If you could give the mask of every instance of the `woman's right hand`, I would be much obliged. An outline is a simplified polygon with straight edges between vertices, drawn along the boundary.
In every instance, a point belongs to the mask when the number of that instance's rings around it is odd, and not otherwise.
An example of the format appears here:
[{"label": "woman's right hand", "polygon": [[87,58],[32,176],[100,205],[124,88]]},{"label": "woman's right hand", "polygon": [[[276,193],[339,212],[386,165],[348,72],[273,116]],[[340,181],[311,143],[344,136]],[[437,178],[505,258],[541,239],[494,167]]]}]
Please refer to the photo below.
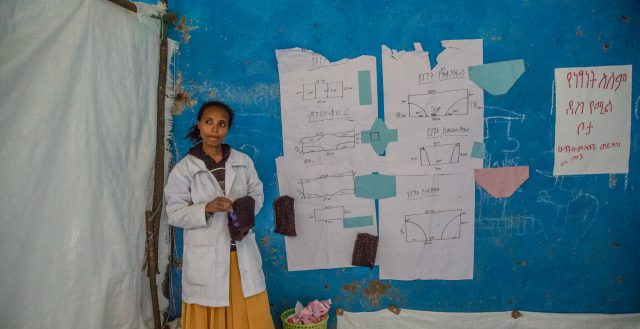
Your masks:
[{"label": "woman's right hand", "polygon": [[216,198],[206,204],[205,209],[206,213],[223,212],[229,212],[232,210],[232,206],[233,202],[229,199],[225,197],[216,197]]}]

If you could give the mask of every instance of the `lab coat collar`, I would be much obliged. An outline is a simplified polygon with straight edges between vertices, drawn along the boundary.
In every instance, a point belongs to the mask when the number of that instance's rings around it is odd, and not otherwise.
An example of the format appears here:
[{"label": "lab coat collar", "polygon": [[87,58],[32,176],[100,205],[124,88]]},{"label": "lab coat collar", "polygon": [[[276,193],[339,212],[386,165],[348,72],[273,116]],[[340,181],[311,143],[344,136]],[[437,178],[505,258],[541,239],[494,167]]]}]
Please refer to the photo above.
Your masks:
[{"label": "lab coat collar", "polygon": [[224,165],[228,159],[230,154],[231,148],[228,144],[222,144],[222,159],[218,162],[217,162],[206,154],[203,148],[203,143],[201,142],[191,148],[188,153],[197,157],[205,162],[206,167],[210,170],[216,167],[220,167],[221,164]]},{"label": "lab coat collar", "polygon": [[[236,175],[235,169],[234,167],[242,166],[246,166],[247,164],[245,160],[240,153],[232,148],[230,151],[229,157],[225,164],[225,195],[229,195],[232,186]],[[190,162],[194,167],[194,174],[201,171],[209,172],[203,160],[191,154],[189,154],[186,156],[190,158]],[[216,185],[218,186],[217,181],[214,177]]]}]

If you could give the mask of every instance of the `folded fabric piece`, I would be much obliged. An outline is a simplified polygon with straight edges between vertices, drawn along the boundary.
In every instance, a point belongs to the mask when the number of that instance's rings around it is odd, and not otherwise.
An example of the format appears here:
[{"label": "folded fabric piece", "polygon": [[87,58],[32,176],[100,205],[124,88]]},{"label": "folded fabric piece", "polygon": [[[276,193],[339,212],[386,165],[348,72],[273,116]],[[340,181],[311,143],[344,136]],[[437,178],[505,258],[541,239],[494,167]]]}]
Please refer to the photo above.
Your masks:
[{"label": "folded fabric piece", "polygon": [[255,200],[249,196],[245,196],[235,200],[232,206],[233,210],[228,215],[228,228],[232,241],[240,241],[245,237],[251,228],[255,226]]},{"label": "folded fabric piece", "polygon": [[352,265],[357,266],[365,266],[371,268],[373,268],[375,261],[377,250],[378,241],[378,237],[371,235],[367,233],[358,233],[355,244],[353,252],[352,261]]},{"label": "folded fabric piece", "polygon": [[516,167],[484,168],[475,170],[474,175],[476,183],[486,190],[491,195],[496,198],[501,198],[510,197],[529,177],[529,166],[518,166]]},{"label": "folded fabric piece", "polygon": [[330,308],[331,303],[331,299],[320,301],[316,299],[303,308],[301,303],[298,301],[295,308],[295,313],[291,315],[287,318],[287,323],[298,324],[311,324],[321,322],[328,316],[328,312]]},{"label": "folded fabric piece", "polygon": [[295,223],[294,200],[291,196],[284,195],[275,200],[273,204],[274,209],[275,225],[275,232],[287,236],[296,236]]},{"label": "folded fabric piece", "polygon": [[524,61],[522,59],[506,61],[477,65],[468,67],[468,78],[483,89],[493,95],[502,95],[508,92],[519,78],[525,71]]}]

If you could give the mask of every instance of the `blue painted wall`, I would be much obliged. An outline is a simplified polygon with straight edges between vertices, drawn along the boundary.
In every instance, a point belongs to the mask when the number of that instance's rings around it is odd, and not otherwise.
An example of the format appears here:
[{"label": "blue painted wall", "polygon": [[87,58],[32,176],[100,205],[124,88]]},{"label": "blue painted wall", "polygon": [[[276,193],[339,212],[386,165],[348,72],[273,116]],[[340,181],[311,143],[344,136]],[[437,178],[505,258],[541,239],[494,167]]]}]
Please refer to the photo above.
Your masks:
[{"label": "blue painted wall", "polygon": [[[334,305],[352,311],[374,311],[392,303],[401,307],[421,310],[466,312],[520,310],[551,312],[640,312],[640,208],[635,204],[640,200],[638,136],[638,121],[640,46],[640,2],[634,0],[548,1],[405,1],[390,3],[383,1],[230,1],[193,0],[171,1],[169,9],[197,29],[189,31],[190,41],[181,45],[176,67],[183,77],[182,85],[198,103],[174,118],[174,151],[177,158],[183,158],[191,144],[182,137],[195,121],[195,112],[201,103],[215,97],[232,105],[238,116],[227,142],[251,156],[265,185],[266,205],[258,217],[257,229],[274,317],[300,300],[332,298]],[[380,46],[384,44],[396,49],[412,49],[413,42],[418,40],[434,59],[441,50],[440,39],[484,39],[484,63],[521,58],[526,62],[526,72],[507,95],[496,97],[485,93],[485,132],[488,155],[485,166],[530,165],[531,177],[513,197],[505,200],[494,199],[478,187],[476,191],[476,230],[474,280],[461,281],[379,281],[377,269],[356,268],[295,272],[288,272],[283,237],[273,233],[273,214],[270,204],[278,196],[275,158],[283,154],[281,132],[278,76],[274,49],[301,47],[321,53],[332,61],[366,54],[378,57],[380,109],[383,113]],[[630,174],[553,177],[554,113],[552,92],[554,67],[634,64]],[[173,286],[176,305],[171,315],[179,314],[180,271],[174,267]],[[172,27],[170,37],[180,40],[184,35]],[[177,232],[177,257],[181,254],[182,236]]]}]

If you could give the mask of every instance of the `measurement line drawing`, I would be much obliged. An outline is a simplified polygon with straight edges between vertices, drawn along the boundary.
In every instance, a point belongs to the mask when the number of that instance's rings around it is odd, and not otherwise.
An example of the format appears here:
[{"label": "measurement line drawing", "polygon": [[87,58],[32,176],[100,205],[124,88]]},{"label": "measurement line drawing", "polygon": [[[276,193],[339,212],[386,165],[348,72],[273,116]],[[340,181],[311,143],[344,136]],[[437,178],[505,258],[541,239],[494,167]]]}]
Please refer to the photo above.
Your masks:
[{"label": "measurement line drawing", "polygon": [[459,163],[460,153],[460,143],[453,144],[446,144],[430,146],[420,147],[420,160],[422,166],[429,166],[450,164]]},{"label": "measurement line drawing", "polygon": [[322,133],[307,137],[303,137],[300,141],[297,150],[301,153],[332,151],[351,148],[355,148],[356,140],[355,130],[350,130],[342,132],[326,134]]},{"label": "measurement line drawing", "polygon": [[406,242],[427,242],[437,240],[444,240],[457,239],[461,238],[462,215],[463,215],[462,209],[452,209],[454,210],[432,211],[427,211],[423,213],[405,215],[405,222]]},{"label": "measurement line drawing", "polygon": [[303,84],[303,100],[311,100],[331,98],[343,98],[343,81],[337,82],[322,82],[310,84]]},{"label": "measurement line drawing", "polygon": [[408,95],[408,99],[409,117],[432,117],[439,116],[462,115],[469,115],[469,89],[461,89],[459,90],[455,90],[436,92],[425,94],[418,94]]},{"label": "measurement line drawing", "polygon": [[330,175],[324,174],[317,177],[306,179],[301,179],[300,183],[301,185],[303,198],[307,199],[310,198],[320,198],[334,196],[355,194],[355,174],[352,170],[347,172]]},{"label": "measurement line drawing", "polygon": [[343,205],[338,207],[329,207],[318,209],[314,209],[314,218],[316,222],[323,222],[321,221],[328,222],[338,220],[344,220],[344,215],[345,211]]}]

